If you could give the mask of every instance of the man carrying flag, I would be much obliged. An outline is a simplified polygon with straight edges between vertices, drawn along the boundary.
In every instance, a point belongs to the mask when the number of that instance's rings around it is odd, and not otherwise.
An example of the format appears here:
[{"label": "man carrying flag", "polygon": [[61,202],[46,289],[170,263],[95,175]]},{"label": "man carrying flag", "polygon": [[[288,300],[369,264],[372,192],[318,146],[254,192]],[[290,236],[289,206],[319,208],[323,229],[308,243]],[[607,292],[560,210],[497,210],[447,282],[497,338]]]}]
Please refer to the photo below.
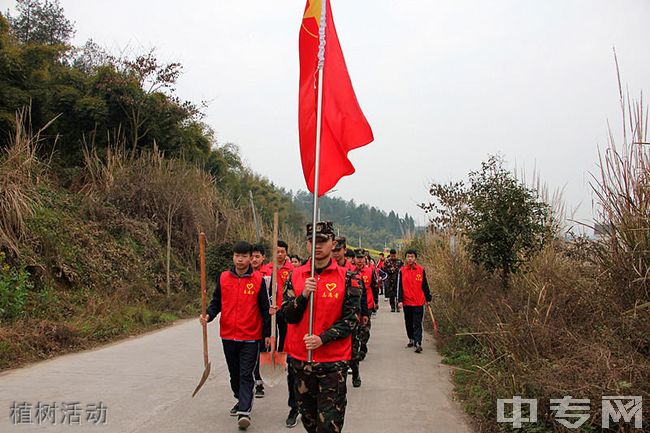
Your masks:
[{"label": "man carrying flag", "polygon": [[349,151],[366,145],[373,140],[372,131],[358,104],[345,63],[334,24],[329,0],[308,0],[304,11],[299,37],[300,63],[299,113],[299,136],[303,172],[308,188],[313,194],[312,224],[308,226],[310,257],[308,264],[294,270],[284,289],[282,312],[289,326],[285,351],[292,357],[291,366],[296,375],[299,407],[305,429],[311,433],[340,433],[343,426],[346,403],[346,384],[347,365],[351,357],[351,332],[356,323],[360,302],[362,282],[355,275],[338,266],[331,258],[334,233],[330,223],[317,223],[318,198],[332,189],[341,177],[354,173],[354,168],[347,156]]},{"label": "man carrying flag", "polygon": [[[331,257],[334,233],[332,222],[318,222],[314,228],[311,223],[307,225],[307,241],[310,248],[312,234],[317,233],[315,253],[307,264],[295,269],[285,284],[281,311],[288,324],[285,350],[291,359],[289,367],[295,378],[298,406],[303,424],[308,433],[340,433],[343,427],[347,400],[346,378],[349,362],[352,356],[352,330],[357,326],[362,284],[357,275],[338,265]],[[307,312],[310,302],[314,307],[313,332],[308,331],[309,322]],[[310,276],[312,260],[316,270],[315,278]],[[312,360],[308,360],[308,351],[312,352]]]}]

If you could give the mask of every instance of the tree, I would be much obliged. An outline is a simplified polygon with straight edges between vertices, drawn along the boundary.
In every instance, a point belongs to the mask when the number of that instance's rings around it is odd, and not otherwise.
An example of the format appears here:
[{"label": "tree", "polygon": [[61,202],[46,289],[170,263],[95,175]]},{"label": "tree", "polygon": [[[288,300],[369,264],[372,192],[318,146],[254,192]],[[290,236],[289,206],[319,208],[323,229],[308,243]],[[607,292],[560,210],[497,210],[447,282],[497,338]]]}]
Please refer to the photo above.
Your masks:
[{"label": "tree", "polygon": [[516,179],[514,175],[504,169],[502,159],[496,156],[491,156],[488,161],[483,163],[480,171],[470,173],[470,188],[468,198],[468,205],[465,217],[467,226],[465,233],[468,240],[468,248],[471,260],[484,266],[487,271],[500,271],[503,287],[508,288],[510,275],[518,270],[521,264],[529,257],[542,248],[551,233],[547,223],[550,210],[549,206],[538,199],[538,194]]},{"label": "tree", "polygon": [[59,0],[17,0],[16,8],[18,12],[18,16],[12,17],[7,11],[7,16],[14,35],[20,42],[28,44],[67,45],[75,32],[73,23],[65,17],[63,8],[59,5]]},{"label": "tree", "polygon": [[428,214],[432,215],[430,219],[430,228],[435,231],[440,232],[457,232],[463,227],[463,217],[467,209],[468,192],[463,182],[450,182],[446,184],[438,183],[432,183],[429,190],[430,195],[434,198],[434,201],[429,203],[422,203],[417,205]]}]

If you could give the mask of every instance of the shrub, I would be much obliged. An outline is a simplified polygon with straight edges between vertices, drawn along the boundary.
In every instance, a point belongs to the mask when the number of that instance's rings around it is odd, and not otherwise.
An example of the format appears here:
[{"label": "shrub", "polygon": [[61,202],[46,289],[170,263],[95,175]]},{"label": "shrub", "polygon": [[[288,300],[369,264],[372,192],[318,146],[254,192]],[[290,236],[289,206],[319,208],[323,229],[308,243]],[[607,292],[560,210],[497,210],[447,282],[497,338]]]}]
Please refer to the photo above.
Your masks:
[{"label": "shrub", "polygon": [[30,274],[23,269],[19,269],[12,267],[5,262],[5,254],[0,251],[0,322],[13,320],[20,316],[24,313],[25,306],[29,289],[33,287],[29,280]]}]

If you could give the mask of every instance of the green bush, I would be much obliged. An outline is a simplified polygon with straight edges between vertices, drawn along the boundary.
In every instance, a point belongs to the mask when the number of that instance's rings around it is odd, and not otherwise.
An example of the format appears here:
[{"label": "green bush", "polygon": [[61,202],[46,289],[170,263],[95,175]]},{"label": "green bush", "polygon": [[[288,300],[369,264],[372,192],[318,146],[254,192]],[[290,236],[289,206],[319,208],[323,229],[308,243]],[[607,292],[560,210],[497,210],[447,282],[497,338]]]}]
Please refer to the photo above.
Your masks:
[{"label": "green bush", "polygon": [[28,290],[34,287],[29,280],[30,275],[26,270],[14,268],[5,262],[5,254],[0,251],[0,322],[5,321],[10,321],[20,316],[24,313]]}]

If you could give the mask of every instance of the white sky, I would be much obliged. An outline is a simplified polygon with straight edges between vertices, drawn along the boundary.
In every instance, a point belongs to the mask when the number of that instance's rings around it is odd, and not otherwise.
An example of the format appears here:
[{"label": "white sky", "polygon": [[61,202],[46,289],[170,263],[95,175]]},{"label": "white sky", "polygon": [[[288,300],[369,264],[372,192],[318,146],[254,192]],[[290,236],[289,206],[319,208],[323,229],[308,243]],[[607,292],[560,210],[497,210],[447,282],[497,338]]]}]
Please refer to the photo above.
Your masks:
[{"label": "white sky", "polygon": [[[565,188],[564,198],[579,220],[591,217],[592,208],[588,173],[596,171],[597,147],[606,143],[608,119],[618,133],[620,115],[612,47],[616,46],[624,81],[633,96],[649,89],[650,58],[648,25],[650,2],[646,0],[471,0],[331,0],[335,22],[357,96],[375,134],[375,142],[350,154],[358,173],[339,182],[335,195],[414,216],[419,223],[426,219],[415,204],[428,200],[427,183],[464,179],[469,171],[476,170],[489,154],[501,153],[513,166],[537,171],[550,189]],[[59,0],[68,18],[75,21],[77,45],[90,38],[116,53],[128,45],[133,52],[143,52],[155,46],[161,60],[181,62],[185,69],[178,86],[178,95],[194,102],[210,100],[206,121],[216,130],[218,141],[238,143],[246,163],[278,185],[290,189],[305,189],[299,158],[297,126],[298,32],[306,0],[186,0],[182,2],[165,0]],[[15,2],[0,0],[4,10]]]}]

